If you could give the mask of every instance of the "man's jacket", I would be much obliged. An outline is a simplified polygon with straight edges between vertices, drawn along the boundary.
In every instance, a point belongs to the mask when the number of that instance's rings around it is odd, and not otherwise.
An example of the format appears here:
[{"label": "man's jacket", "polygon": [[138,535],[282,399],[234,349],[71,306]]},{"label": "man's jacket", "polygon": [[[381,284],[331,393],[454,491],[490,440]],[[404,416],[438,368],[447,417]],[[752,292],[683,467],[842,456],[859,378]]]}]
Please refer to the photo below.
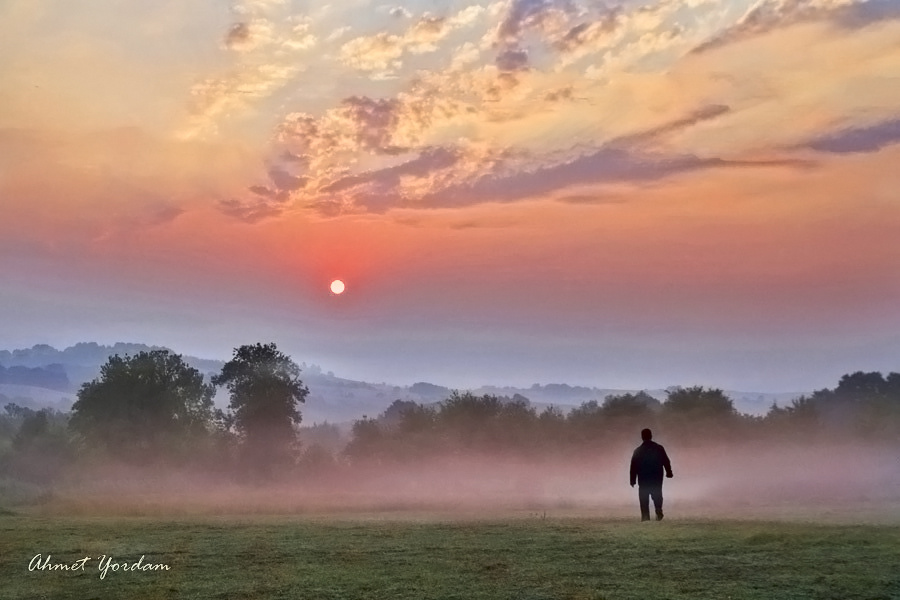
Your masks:
[{"label": "man's jacket", "polygon": [[663,446],[649,440],[643,442],[633,453],[630,469],[630,482],[633,486],[636,482],[642,485],[662,485],[664,470],[667,476],[672,477],[671,464]]}]

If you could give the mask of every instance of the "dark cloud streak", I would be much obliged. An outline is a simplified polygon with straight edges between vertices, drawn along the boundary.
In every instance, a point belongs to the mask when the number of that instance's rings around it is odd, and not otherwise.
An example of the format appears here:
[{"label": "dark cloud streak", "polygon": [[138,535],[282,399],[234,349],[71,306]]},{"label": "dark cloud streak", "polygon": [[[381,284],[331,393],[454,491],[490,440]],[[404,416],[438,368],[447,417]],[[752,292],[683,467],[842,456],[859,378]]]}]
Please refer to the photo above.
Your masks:
[{"label": "dark cloud streak", "polygon": [[713,119],[729,112],[730,108],[723,105],[707,105],[686,116],[646,130],[613,139],[602,146],[568,162],[509,175],[491,174],[485,175],[472,182],[437,192],[424,199],[424,205],[431,207],[453,207],[490,202],[508,202],[545,195],[575,185],[614,183],[649,183],[682,173],[718,168],[751,168],[774,167],[807,168],[812,165],[809,161],[795,160],[737,161],[718,158],[704,158],[689,154],[671,156],[643,149],[652,142],[667,134]]},{"label": "dark cloud streak", "polygon": [[900,19],[900,0],[871,0],[838,7],[818,6],[810,0],[788,0],[784,2],[769,1],[756,7],[734,26],[724,31],[693,49],[691,53],[698,54],[765,34],[775,30],[789,27],[797,24],[826,21],[846,29],[856,29],[863,28],[877,22]]},{"label": "dark cloud streak", "polygon": [[886,121],[867,127],[850,128],[815,138],[795,147],[798,148],[806,148],[822,152],[839,154],[876,152],[888,146],[900,143],[900,119]]},{"label": "dark cloud streak", "polygon": [[401,176],[424,177],[435,171],[441,170],[452,166],[458,162],[460,155],[456,150],[440,147],[424,149],[418,157],[411,160],[395,166],[371,172],[344,177],[320,189],[321,193],[337,193],[361,185],[369,183],[375,183],[382,187],[398,184]]},{"label": "dark cloud streak", "polygon": [[486,175],[469,184],[443,190],[424,199],[423,205],[433,208],[450,208],[492,202],[510,202],[547,195],[570,186],[611,183],[652,183],[678,174],[710,169],[783,167],[802,168],[812,165],[807,161],[793,160],[735,161],[718,158],[703,158],[691,154],[675,155],[646,154],[623,148],[608,146],[566,163],[508,176]]}]

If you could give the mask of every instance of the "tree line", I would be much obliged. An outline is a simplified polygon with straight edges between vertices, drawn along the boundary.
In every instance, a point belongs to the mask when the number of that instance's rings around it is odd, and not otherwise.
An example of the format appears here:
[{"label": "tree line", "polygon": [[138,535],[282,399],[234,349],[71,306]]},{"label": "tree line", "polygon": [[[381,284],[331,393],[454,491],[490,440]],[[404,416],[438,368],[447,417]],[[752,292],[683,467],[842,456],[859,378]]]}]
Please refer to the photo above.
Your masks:
[{"label": "tree line", "polygon": [[900,442],[900,375],[858,372],[843,376],[836,387],[801,396],[782,408],[773,403],[765,417],[738,413],[732,400],[720,389],[699,386],[670,388],[662,402],[644,392],[618,394],[583,403],[566,413],[552,406],[538,412],[524,397],[517,395],[511,398],[455,392],[443,402],[429,405],[397,400],[380,416],[356,421],[345,453],[354,461],[409,461],[432,455],[475,453],[506,453],[533,457],[593,455],[639,442],[639,431],[646,426],[680,447],[703,446],[738,442],[791,440],[806,444],[864,439],[876,442]]},{"label": "tree line", "polygon": [[[9,403],[0,417],[0,476],[47,483],[74,467],[111,460],[130,465],[154,467],[199,467],[229,476],[275,477],[294,473],[314,473],[362,464],[418,461],[429,457],[459,454],[509,454],[531,458],[593,455],[634,441],[640,428],[649,427],[681,446],[731,441],[781,438],[815,441],[856,438],[900,443],[900,373],[858,372],[842,376],[837,386],[799,397],[783,408],[774,404],[764,417],[741,415],[723,390],[699,386],[670,388],[663,402],[644,392],[620,394],[586,402],[566,412],[555,406],[538,411],[524,396],[505,397],[456,391],[433,405],[398,399],[379,415],[356,420],[345,444],[335,426],[319,425],[305,430],[315,442],[300,444],[301,407],[309,393],[302,380],[300,367],[272,343],[241,346],[210,381],[168,349],[110,356],[97,378],[82,385],[70,413],[28,409]],[[213,405],[216,388],[226,388],[230,401],[224,410]]]}]

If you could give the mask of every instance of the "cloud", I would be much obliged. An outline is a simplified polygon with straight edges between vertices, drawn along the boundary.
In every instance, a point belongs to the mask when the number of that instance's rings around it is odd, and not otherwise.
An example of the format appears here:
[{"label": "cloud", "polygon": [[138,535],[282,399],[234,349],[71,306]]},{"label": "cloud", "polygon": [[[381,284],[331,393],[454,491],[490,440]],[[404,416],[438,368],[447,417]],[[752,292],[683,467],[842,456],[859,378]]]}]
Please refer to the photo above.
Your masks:
[{"label": "cloud", "polygon": [[276,62],[258,64],[251,68],[246,65],[241,66],[226,75],[208,78],[196,84],[191,88],[189,109],[191,114],[188,124],[178,134],[183,139],[189,139],[217,133],[219,121],[235,114],[247,113],[255,101],[266,98],[292,80],[301,71],[301,65]]},{"label": "cloud", "polygon": [[330,43],[335,41],[344,36],[348,32],[353,28],[349,26],[343,26],[334,30],[326,36],[325,41]]},{"label": "cloud", "polygon": [[353,96],[343,100],[340,105],[344,113],[354,127],[356,140],[361,148],[385,154],[397,154],[405,150],[391,143],[393,133],[396,129],[399,121],[399,101],[395,99],[373,99],[366,96]]},{"label": "cloud", "polygon": [[454,28],[458,28],[473,25],[489,11],[480,5],[475,4],[461,10],[456,14],[448,18],[447,23]]},{"label": "cloud", "polygon": [[250,39],[250,26],[246,23],[234,23],[227,33],[225,39],[225,44],[227,48],[234,49],[239,48],[245,45]]},{"label": "cloud", "polygon": [[227,49],[238,52],[249,52],[267,46],[281,44],[289,40],[288,36],[280,37],[276,32],[275,23],[265,18],[255,18],[249,21],[242,21],[234,23],[227,31],[223,41]]},{"label": "cloud", "polygon": [[604,147],[572,161],[527,171],[509,174],[485,175],[472,182],[436,192],[425,199],[424,205],[431,207],[456,207],[491,202],[509,202],[539,197],[570,186],[584,184],[633,182],[650,182],[681,172],[692,171],[709,166],[710,162],[692,155],[666,156],[640,155],[621,148]]},{"label": "cloud", "polygon": [[[324,207],[324,215],[334,215],[338,206],[341,212],[355,212],[384,213],[391,209],[415,204],[423,189],[428,190],[434,186],[432,179],[436,174],[449,171],[462,159],[462,153],[454,148],[426,148],[415,158],[395,166],[365,173],[344,177],[323,188],[320,192],[330,197]],[[317,205],[320,212],[322,207]]]},{"label": "cloud", "polygon": [[[382,213],[395,208],[450,208],[492,202],[510,202],[551,194],[559,190],[586,185],[626,183],[651,183],[680,173],[716,168],[805,167],[810,163],[797,160],[733,160],[700,157],[689,153],[673,154],[652,150],[653,143],[670,134],[728,113],[730,109],[722,105],[707,105],[699,108],[683,117],[634,133],[617,137],[594,149],[581,149],[581,155],[548,165],[552,158],[512,151],[481,153],[446,147],[427,147],[415,158],[393,166],[362,173],[346,174],[329,182],[318,190],[325,204],[313,204],[316,209],[329,215],[361,211]],[[608,200],[596,191],[589,196],[570,193],[561,200],[568,203],[619,202],[619,198]]]},{"label": "cloud", "polygon": [[[266,219],[279,216],[284,212],[288,205],[293,193],[304,188],[309,181],[308,177],[294,175],[286,169],[280,166],[273,166],[268,169],[267,173],[269,181],[269,185],[251,185],[246,189],[253,195],[248,198],[241,199],[233,198],[218,201],[217,207],[221,213],[248,223],[256,223]],[[296,156],[288,152],[288,164],[295,165]],[[284,160],[284,152],[279,158]]]},{"label": "cloud", "polygon": [[761,160],[739,160],[703,157],[688,153],[674,154],[663,153],[647,148],[650,144],[669,134],[718,117],[728,112],[730,108],[720,105],[709,105],[698,109],[684,117],[638,132],[617,137],[599,147],[585,152],[573,159],[531,169],[511,169],[507,163],[498,163],[494,171],[480,175],[473,180],[457,184],[429,194],[422,200],[421,205],[431,207],[454,207],[491,202],[508,202],[547,195],[572,186],[623,183],[650,183],[682,173],[715,168],[759,168],[763,167],[806,168],[812,166],[809,161],[789,159]]},{"label": "cloud", "polygon": [[302,156],[293,153],[289,150],[284,150],[279,156],[280,160],[287,163],[291,163],[299,165],[308,165],[308,159]]},{"label": "cloud", "polygon": [[[621,4],[612,6],[601,3],[577,4],[568,0],[512,0],[504,17],[494,32],[493,46],[500,52],[496,66],[501,67],[503,56],[511,51],[532,50],[531,54],[542,57],[545,62],[556,60],[555,71],[561,71],[585,57],[594,57],[590,67],[595,70],[608,62],[622,63],[626,54],[637,54],[634,59],[639,60],[674,45],[675,32],[683,32],[683,26],[673,17],[685,4],[672,0],[661,0],[653,4],[635,7]],[[539,52],[534,46],[540,44],[545,52]]]},{"label": "cloud", "polygon": [[308,180],[307,178],[295,176],[280,168],[276,167],[269,170],[268,174],[272,181],[279,190],[295,191],[305,186]]},{"label": "cloud", "polygon": [[401,6],[397,6],[390,9],[389,13],[392,17],[399,18],[411,18],[412,14],[409,10]]},{"label": "cloud", "polygon": [[[276,131],[276,138],[283,142],[290,142],[301,153],[309,152],[315,141],[320,135],[320,126],[317,118],[311,115],[304,113],[292,113],[287,115]],[[282,153],[295,157],[302,158],[290,150],[286,150]]]},{"label": "cloud", "polygon": [[641,152],[630,149],[611,146],[606,146],[568,162],[509,175],[486,175],[470,183],[451,187],[430,195],[423,199],[422,206],[443,208],[458,207],[491,202],[510,202],[545,196],[572,186],[625,183],[652,183],[675,175],[709,169],[734,168],[809,167],[810,163],[798,160],[755,161],[700,157],[692,154],[673,155]]},{"label": "cloud", "polygon": [[462,10],[450,17],[425,15],[417,20],[403,33],[395,34],[380,32],[373,35],[354,38],[343,45],[340,52],[341,61],[346,65],[359,71],[376,72],[381,77],[388,76],[402,67],[402,57],[406,54],[423,54],[438,51],[438,45],[454,30],[471,25],[484,13],[484,9],[476,4]]},{"label": "cloud", "polygon": [[568,29],[565,34],[554,42],[554,47],[562,53],[573,53],[582,48],[589,48],[594,49],[601,41],[606,42],[611,36],[623,23],[621,16],[621,7],[617,7],[594,21],[581,23]]},{"label": "cloud", "polygon": [[496,30],[496,42],[500,45],[518,45],[525,31],[531,29],[545,31],[557,29],[559,22],[565,19],[565,15],[578,11],[571,0],[513,0],[509,5],[509,9]]},{"label": "cloud", "polygon": [[400,100],[393,98],[378,99],[367,96],[349,96],[319,117],[304,113],[292,113],[277,127],[275,138],[278,145],[275,154],[282,169],[290,177],[280,176],[284,183],[292,185],[292,191],[303,187],[318,189],[333,182],[338,177],[345,175],[353,164],[363,155],[392,157],[409,151],[405,146],[396,143],[397,131],[405,109]]},{"label": "cloud", "polygon": [[280,40],[282,48],[298,51],[307,50],[313,48],[318,42],[318,37],[310,32],[311,24],[310,19],[301,17],[295,19],[295,23],[291,29],[289,34],[286,35]]},{"label": "cloud", "polygon": [[183,139],[206,137],[216,134],[221,123],[228,119],[248,114],[257,102],[269,97],[294,79],[305,68],[296,54],[316,46],[317,38],[309,32],[310,23],[308,18],[280,14],[286,9],[284,2],[260,0],[244,0],[233,5],[233,10],[241,19],[229,27],[224,36],[224,48],[232,53],[233,65],[223,73],[205,77],[191,87],[188,122],[177,134]]},{"label": "cloud", "polygon": [[254,224],[266,219],[281,215],[284,211],[284,207],[279,203],[270,202],[263,199],[249,200],[228,199],[219,201],[217,207],[219,211],[228,216],[239,220],[249,224]]},{"label": "cloud", "polygon": [[[363,186],[374,197],[390,187],[398,185],[399,179],[420,177],[422,173],[452,163],[456,154],[452,149],[426,145],[417,148],[406,144],[414,142],[419,132],[428,128],[434,112],[440,108],[450,110],[431,95],[422,98],[406,94],[399,98],[376,98],[360,95],[347,97],[318,117],[303,113],[292,113],[279,127],[275,136],[279,147],[275,153],[277,168],[270,169],[269,176],[275,185],[264,188],[290,193],[295,199],[320,212],[330,215],[345,211],[359,212],[355,199]],[[386,167],[370,167],[368,171],[354,172],[353,168],[363,156],[375,157],[366,164],[375,165],[396,162],[396,156],[418,153],[416,158]],[[374,199],[366,202],[374,208]]]},{"label": "cloud", "polygon": [[[683,44],[682,35],[689,37],[699,34],[701,23],[696,20],[696,13],[687,17],[676,14],[685,7],[680,1],[662,0],[656,3],[627,10],[621,5],[610,8],[600,5],[584,17],[577,17],[580,22],[568,24],[567,29],[557,32],[548,39],[549,44],[559,55],[558,69],[563,69],[586,57],[592,58],[586,74],[593,74],[613,66],[621,71],[654,55],[660,57],[663,52]],[[683,53],[679,50],[668,53],[667,62],[674,62]]]},{"label": "cloud", "polygon": [[824,135],[810,140],[796,147],[799,148],[807,148],[821,152],[841,154],[852,153],[867,153],[876,152],[888,146],[900,143],[900,119],[893,119],[869,126],[845,129],[841,131]]},{"label": "cloud", "polygon": [[714,119],[731,111],[730,106],[715,104],[711,104],[700,108],[685,116],[634,134],[630,134],[617,138],[610,143],[614,145],[635,145],[639,143],[656,141],[662,136],[688,128],[698,123]]},{"label": "cloud", "polygon": [[527,51],[513,48],[514,49],[508,49],[497,55],[496,62],[497,68],[502,72],[513,72],[527,69],[528,65],[528,55]]},{"label": "cloud", "polygon": [[[733,26],[726,29],[693,49],[692,53],[700,53],[764,34],[774,30],[802,23],[826,20],[832,20],[845,26],[855,23],[863,26],[871,22],[873,17],[882,15],[886,11],[873,10],[866,6],[870,2],[858,2],[858,0],[763,0],[755,5]],[[878,4],[890,6],[898,4],[895,0],[872,0]]]},{"label": "cloud", "polygon": [[[526,31],[534,30],[542,35],[552,37],[564,29],[570,15],[576,12],[576,6],[569,0],[512,0],[508,6],[508,10],[494,32],[494,47],[499,50],[494,63],[500,71],[508,73],[528,69],[528,51],[523,45]],[[496,95],[497,90],[492,90],[492,96]]]},{"label": "cloud", "polygon": [[151,225],[162,225],[167,224],[175,220],[187,211],[182,207],[168,202],[162,202],[151,208],[149,212],[147,222]]},{"label": "cloud", "polygon": [[[830,122],[853,123],[852,114],[865,114],[872,120],[889,101],[884,80],[892,65],[890,26],[859,32],[866,44],[832,27],[811,27],[760,38],[755,61],[737,60],[727,53],[686,54],[715,31],[770,26],[762,6],[773,5],[773,15],[805,14],[801,6],[832,7],[848,0],[762,0],[735,24],[735,16],[701,3],[664,0],[645,6],[585,4],[556,0],[510,0],[446,15],[414,15],[390,20],[386,6],[380,15],[392,29],[333,46],[340,51],[356,46],[370,69],[383,69],[399,80],[372,85],[370,73],[342,75],[341,86],[357,93],[322,103],[307,103],[279,126],[266,161],[267,181],[252,181],[245,203],[226,207],[243,218],[277,213],[281,202],[331,215],[513,201],[528,197],[558,197],[567,204],[608,202],[606,196],[688,173],[712,169],[809,168],[813,163],[795,159],[755,160],[809,139],[805,147],[822,151],[889,143],[893,129],[848,132],[845,139],[819,135]],[[835,58],[826,70],[796,50],[813,44]],[[432,52],[435,48],[446,52],[416,61],[417,72],[406,75],[395,72],[414,52]],[[455,26],[478,21],[487,29],[474,37],[448,36]],[[865,89],[866,102],[853,97],[840,82],[851,81]],[[802,85],[804,106],[782,101],[797,97]],[[344,61],[339,52],[325,59]]]},{"label": "cloud", "polygon": [[401,66],[400,58],[404,52],[402,37],[381,32],[373,36],[354,38],[343,45],[340,53],[342,62],[349,67],[362,71],[385,71],[397,69]]},{"label": "cloud", "polygon": [[418,157],[395,166],[361,174],[346,176],[324,187],[320,191],[324,193],[333,193],[342,191],[365,184],[374,183],[380,188],[395,186],[399,184],[400,178],[404,176],[425,177],[436,171],[452,167],[460,160],[460,152],[455,149],[438,147],[424,149]]},{"label": "cloud", "polygon": [[868,0],[849,5],[844,9],[836,12],[833,18],[835,24],[851,29],[862,28],[874,23],[900,19],[900,0]]},{"label": "cloud", "polygon": [[569,101],[574,99],[573,91],[573,87],[571,85],[549,91],[544,96],[544,101],[550,104],[565,101]]},{"label": "cloud", "polygon": [[480,57],[481,51],[473,42],[467,42],[455,49],[452,55],[450,71],[459,71],[472,64],[477,62]]},{"label": "cloud", "polygon": [[265,198],[274,199],[278,199],[278,193],[277,191],[266,186],[260,185],[253,185],[248,188],[249,191],[257,195]]}]

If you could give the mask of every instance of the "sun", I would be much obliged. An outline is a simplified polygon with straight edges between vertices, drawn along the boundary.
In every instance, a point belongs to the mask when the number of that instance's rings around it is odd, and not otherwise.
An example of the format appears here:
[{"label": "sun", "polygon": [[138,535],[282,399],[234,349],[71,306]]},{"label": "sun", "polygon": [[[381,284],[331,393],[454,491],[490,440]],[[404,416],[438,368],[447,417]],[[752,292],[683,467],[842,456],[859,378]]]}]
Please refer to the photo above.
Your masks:
[{"label": "sun", "polygon": [[343,281],[339,279],[335,279],[337,280],[332,281],[330,285],[330,289],[333,294],[338,295],[342,294],[345,290],[345,285]]}]

